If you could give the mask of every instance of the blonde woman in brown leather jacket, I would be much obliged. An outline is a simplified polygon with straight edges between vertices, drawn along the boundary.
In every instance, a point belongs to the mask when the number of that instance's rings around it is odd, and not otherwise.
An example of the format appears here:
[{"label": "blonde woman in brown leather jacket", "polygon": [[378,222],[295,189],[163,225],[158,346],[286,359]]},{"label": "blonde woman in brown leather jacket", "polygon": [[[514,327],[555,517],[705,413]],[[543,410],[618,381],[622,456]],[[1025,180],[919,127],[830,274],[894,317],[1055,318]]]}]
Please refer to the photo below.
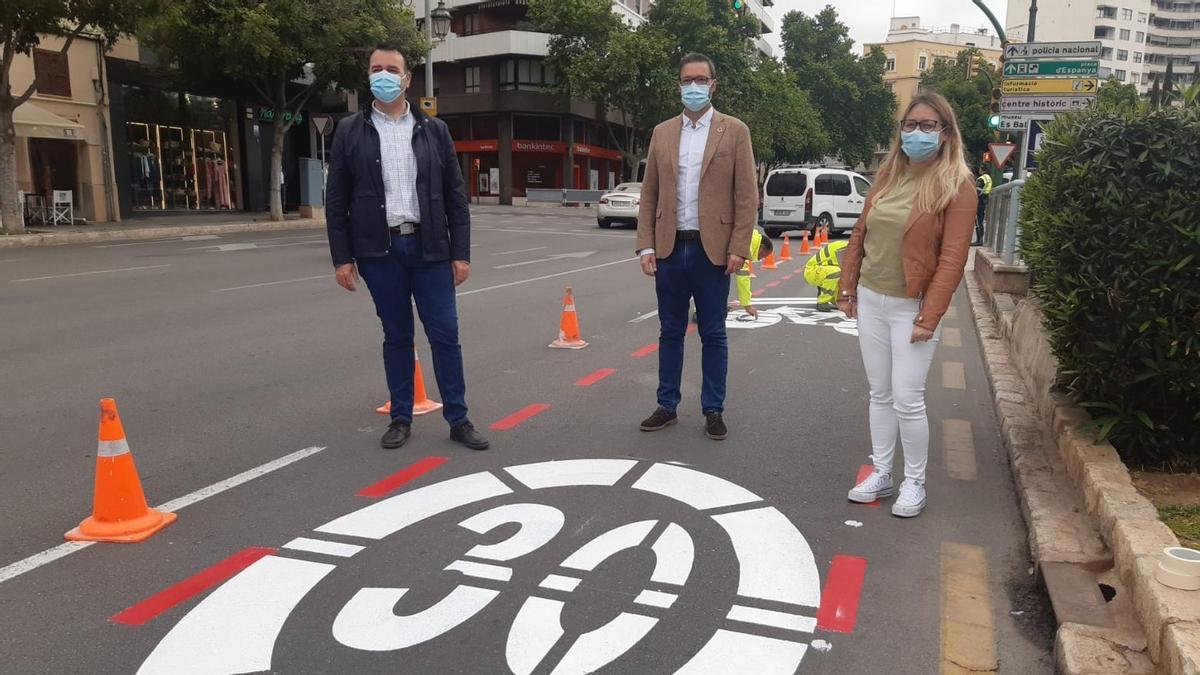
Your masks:
[{"label": "blonde woman in brown leather jacket", "polygon": [[895,494],[892,473],[896,445],[903,445],[905,477],[891,512],[898,517],[916,517],[928,503],[925,482],[928,459],[929,429],[925,400],[925,383],[940,333],[939,324],[962,277],[973,231],[977,199],[972,175],[966,164],[962,138],[953,110],[944,97],[935,93],[922,93],[912,100],[901,120],[899,130],[844,252],[837,306],[850,318],[857,318],[861,351],[870,389],[869,419],[875,471],[849,492],[850,501],[866,503]]}]

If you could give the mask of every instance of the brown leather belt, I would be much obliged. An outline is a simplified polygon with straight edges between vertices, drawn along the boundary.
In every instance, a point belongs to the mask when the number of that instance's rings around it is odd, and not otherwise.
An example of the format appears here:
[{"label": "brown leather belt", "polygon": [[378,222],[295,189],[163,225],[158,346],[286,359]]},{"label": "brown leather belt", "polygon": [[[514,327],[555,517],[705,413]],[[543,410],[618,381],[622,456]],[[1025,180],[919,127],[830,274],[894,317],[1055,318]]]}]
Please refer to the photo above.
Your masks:
[{"label": "brown leather belt", "polygon": [[678,230],[676,233],[676,241],[683,241],[700,240],[700,232],[696,230]]}]

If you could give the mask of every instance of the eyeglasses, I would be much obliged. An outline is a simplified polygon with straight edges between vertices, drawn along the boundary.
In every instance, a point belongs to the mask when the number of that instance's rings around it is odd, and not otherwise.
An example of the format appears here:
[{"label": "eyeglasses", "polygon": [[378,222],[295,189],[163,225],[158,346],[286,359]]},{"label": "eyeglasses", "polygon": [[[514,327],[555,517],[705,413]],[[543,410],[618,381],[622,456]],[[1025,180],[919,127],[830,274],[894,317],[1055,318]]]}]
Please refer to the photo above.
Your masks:
[{"label": "eyeglasses", "polygon": [[684,86],[692,84],[697,84],[703,86],[711,85],[712,79],[704,76],[698,77],[680,77],[680,84]]},{"label": "eyeglasses", "polygon": [[911,132],[919,129],[924,132],[933,132],[945,127],[943,123],[937,120],[921,120],[905,119],[900,122],[900,127],[902,131]]}]

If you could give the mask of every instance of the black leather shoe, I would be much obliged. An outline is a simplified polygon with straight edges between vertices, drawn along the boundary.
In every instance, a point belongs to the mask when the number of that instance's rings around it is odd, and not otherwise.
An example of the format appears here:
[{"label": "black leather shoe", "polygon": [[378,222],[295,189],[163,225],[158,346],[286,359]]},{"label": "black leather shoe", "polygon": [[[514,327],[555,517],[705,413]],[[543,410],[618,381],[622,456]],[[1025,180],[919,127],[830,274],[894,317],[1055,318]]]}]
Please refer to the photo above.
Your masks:
[{"label": "black leather shoe", "polygon": [[451,428],[450,436],[451,440],[459,443],[470,449],[479,451],[486,450],[490,447],[489,441],[480,434],[475,428],[471,422],[465,421]]},{"label": "black leather shoe", "polygon": [[728,434],[728,430],[723,420],[721,413],[717,412],[706,413],[706,421],[705,432],[707,437],[713,440],[724,440]]},{"label": "black leather shoe", "polygon": [[640,428],[642,431],[649,432],[658,431],[676,423],[678,419],[677,413],[668,411],[660,406],[653,414],[641,423]]},{"label": "black leather shoe", "polygon": [[381,447],[385,449],[396,449],[402,447],[411,436],[411,424],[400,420],[393,420],[381,440]]}]

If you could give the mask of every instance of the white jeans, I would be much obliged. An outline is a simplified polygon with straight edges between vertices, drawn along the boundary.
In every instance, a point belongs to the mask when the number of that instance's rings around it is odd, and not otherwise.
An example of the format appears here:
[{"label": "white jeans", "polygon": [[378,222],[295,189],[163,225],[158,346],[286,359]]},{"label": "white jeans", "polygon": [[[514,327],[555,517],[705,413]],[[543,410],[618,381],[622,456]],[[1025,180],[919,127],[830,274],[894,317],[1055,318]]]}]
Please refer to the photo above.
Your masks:
[{"label": "white jeans", "polygon": [[928,373],[941,331],[940,325],[930,342],[911,343],[913,324],[921,304],[917,299],[887,296],[860,285],[857,292],[859,342],[870,391],[869,420],[875,469],[891,474],[897,441],[903,444],[906,479],[924,481],[928,462],[929,430],[925,400],[925,386]]}]

